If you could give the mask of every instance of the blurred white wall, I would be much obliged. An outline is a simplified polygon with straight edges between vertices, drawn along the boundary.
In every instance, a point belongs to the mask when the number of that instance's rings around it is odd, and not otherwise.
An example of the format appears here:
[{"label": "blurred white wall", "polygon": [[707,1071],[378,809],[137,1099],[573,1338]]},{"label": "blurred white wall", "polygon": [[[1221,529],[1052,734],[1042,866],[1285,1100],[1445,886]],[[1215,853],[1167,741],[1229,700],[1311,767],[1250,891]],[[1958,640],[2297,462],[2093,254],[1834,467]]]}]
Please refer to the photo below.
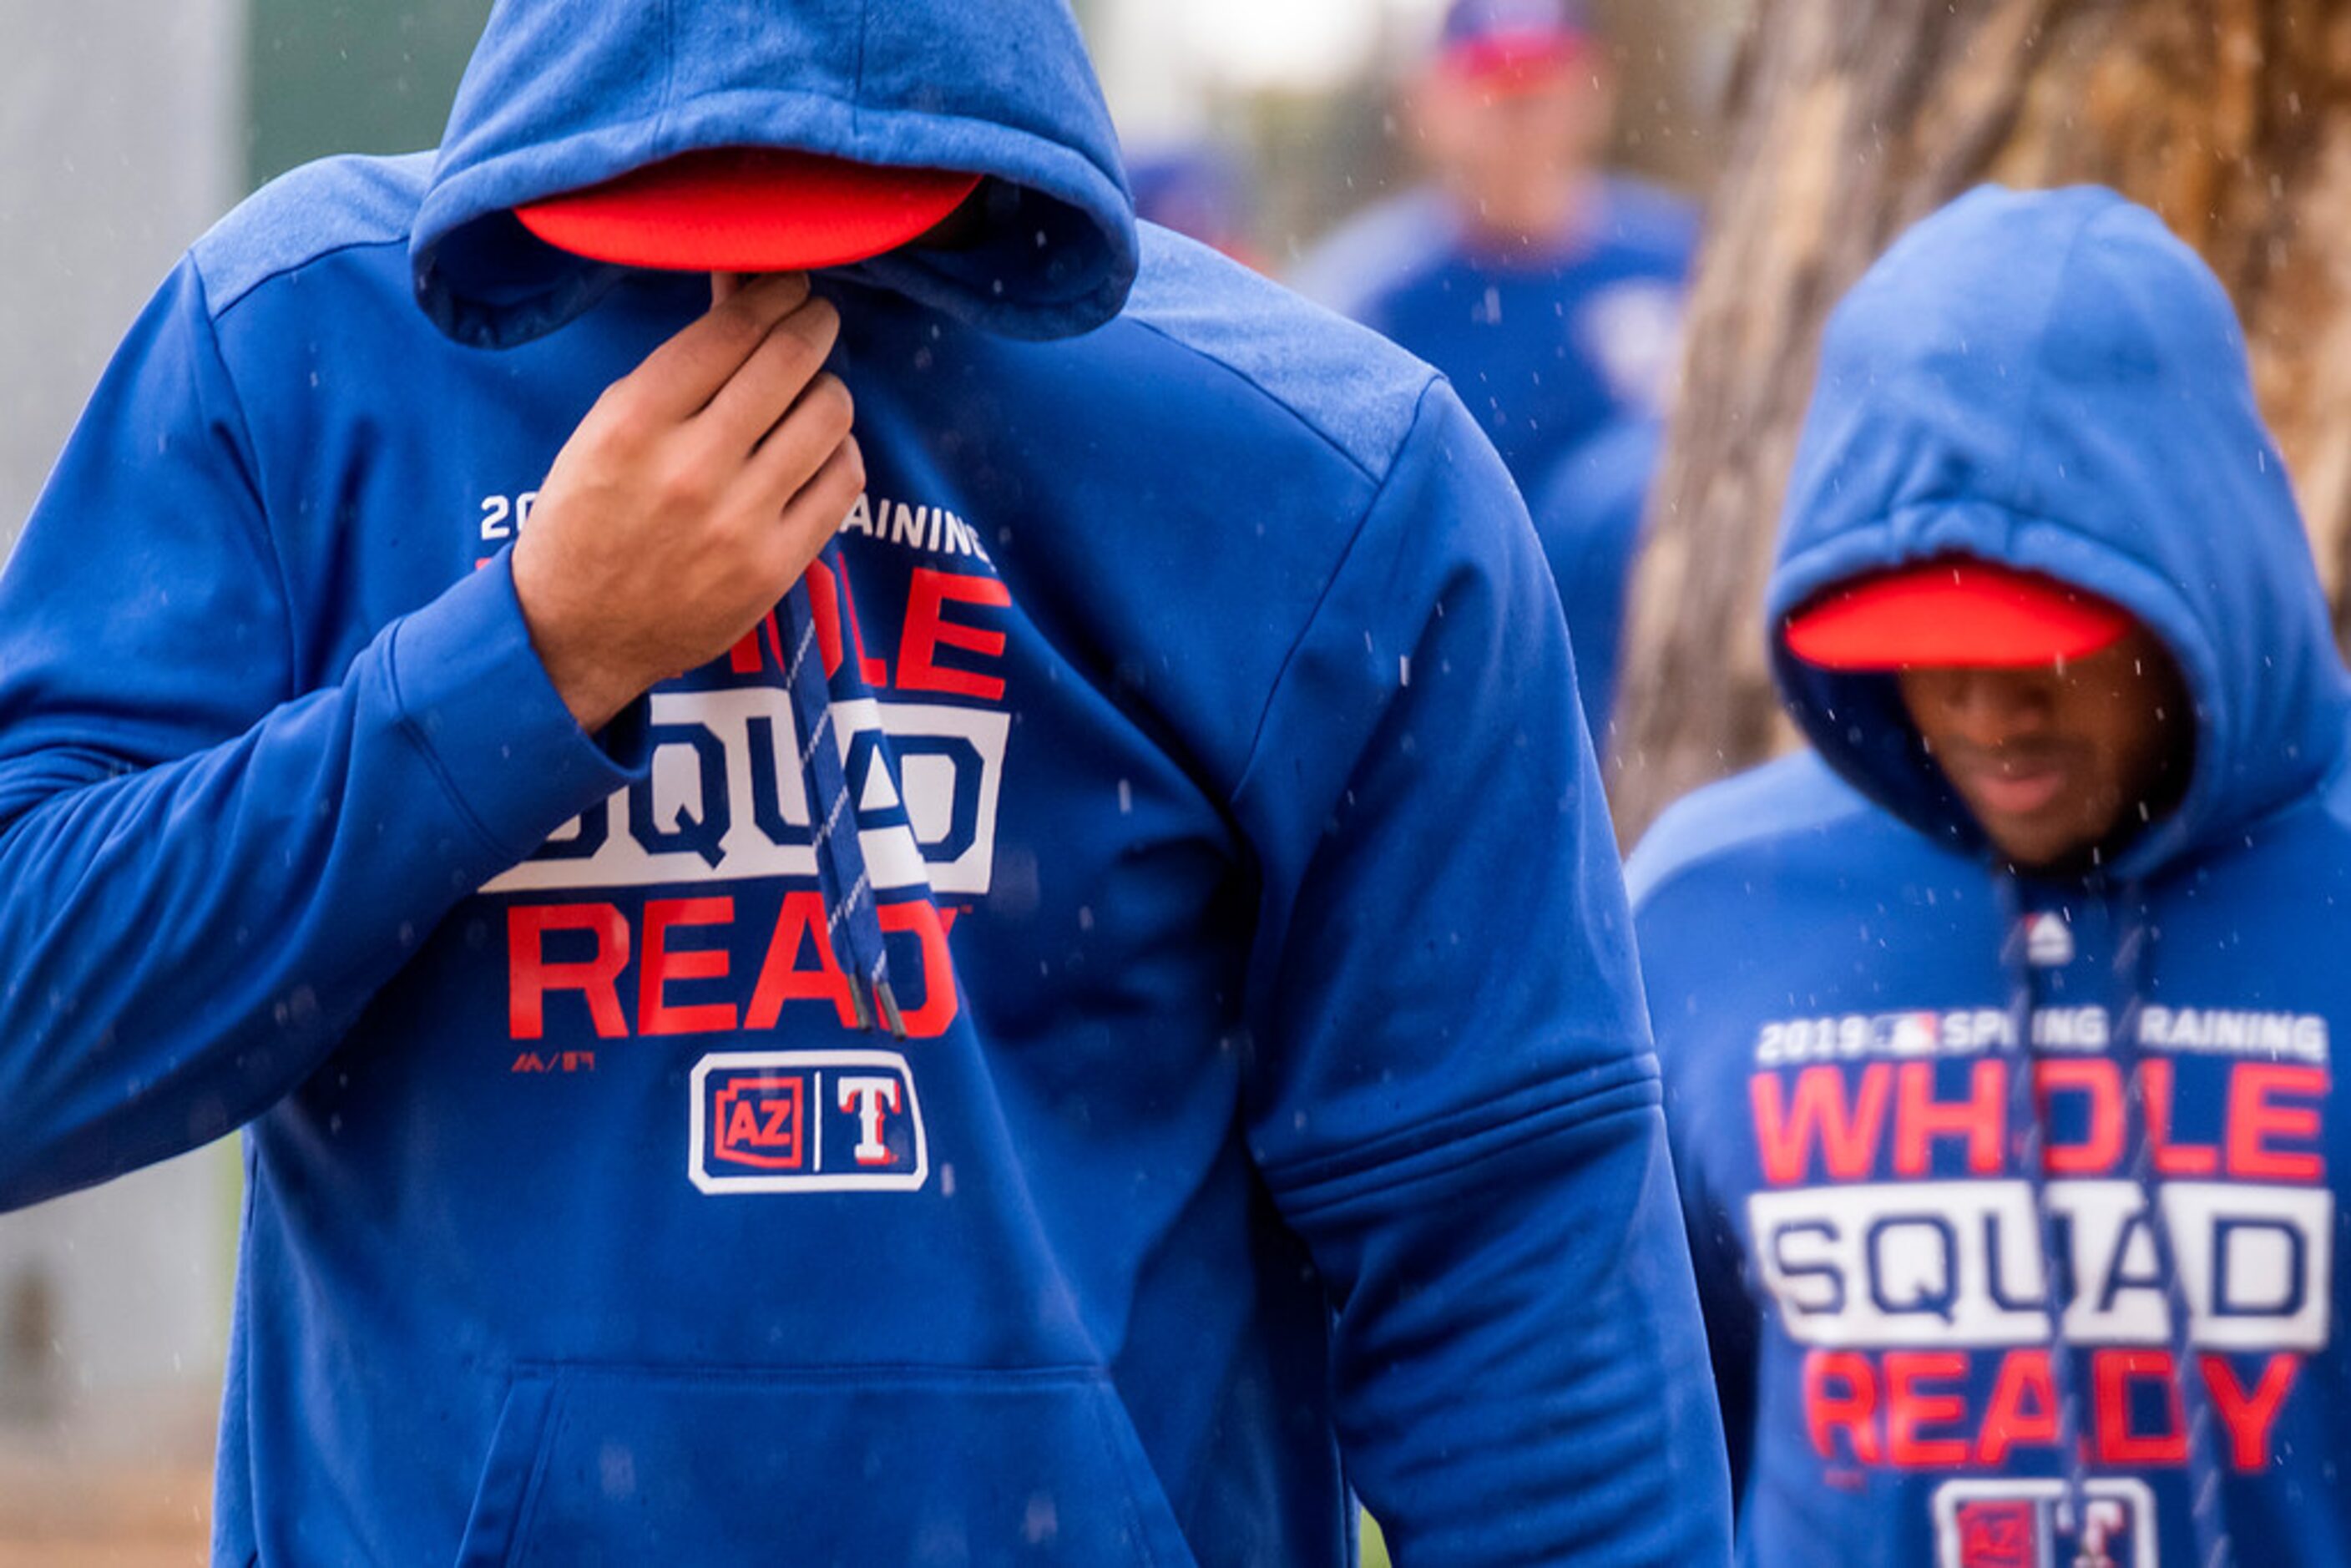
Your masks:
[{"label": "blurred white wall", "polygon": [[1391,63],[1388,57],[1427,37],[1446,0],[1095,0],[1090,10],[1090,43],[1123,136],[1131,143],[1151,145],[1186,141],[1214,132],[1213,116],[1238,95],[1259,92],[1311,93],[1334,89]]},{"label": "blurred white wall", "polygon": [[[14,538],[111,347],[184,246],[236,198],[243,180],[244,0],[0,0],[0,550]],[[132,1457],[184,1443],[189,1424],[216,1401],[233,1239],[235,1158],[219,1146],[96,1191],[0,1218],[0,1440],[30,1441],[71,1456]]]},{"label": "blurred white wall", "polygon": [[0,538],[13,538],[83,399],[124,327],[185,246],[241,192],[243,0],[9,0],[0,5],[0,351],[10,372],[0,383]]}]

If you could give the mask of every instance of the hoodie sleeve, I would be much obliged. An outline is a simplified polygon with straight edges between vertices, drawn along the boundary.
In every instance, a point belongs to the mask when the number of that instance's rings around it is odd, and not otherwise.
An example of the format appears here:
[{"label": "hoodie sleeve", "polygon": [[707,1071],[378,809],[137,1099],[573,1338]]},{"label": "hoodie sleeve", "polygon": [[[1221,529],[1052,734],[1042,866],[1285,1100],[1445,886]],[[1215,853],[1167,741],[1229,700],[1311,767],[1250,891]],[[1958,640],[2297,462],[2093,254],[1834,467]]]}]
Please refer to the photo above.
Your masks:
[{"label": "hoodie sleeve", "polygon": [[530,647],[503,559],[382,630],[332,685],[297,690],[290,604],[272,545],[259,474],[194,265],[184,261],[132,329],[88,406],[0,581],[0,1207],[22,1206],[171,1155],[231,1130],[298,1086],[452,905],[628,778],[569,718]]},{"label": "hoodie sleeve", "polygon": [[1259,855],[1264,903],[1253,967],[1249,1138],[1275,1199],[1311,1249],[1332,1293],[1340,1433],[1349,1476],[1404,1564],[1694,1564],[1728,1560],[1729,1511],[1719,1427],[1659,1105],[1620,873],[1588,739],[1575,721],[1568,643],[1538,545],[1500,463],[1447,388],[1426,392],[1416,423],[1280,680],[1235,806]]}]

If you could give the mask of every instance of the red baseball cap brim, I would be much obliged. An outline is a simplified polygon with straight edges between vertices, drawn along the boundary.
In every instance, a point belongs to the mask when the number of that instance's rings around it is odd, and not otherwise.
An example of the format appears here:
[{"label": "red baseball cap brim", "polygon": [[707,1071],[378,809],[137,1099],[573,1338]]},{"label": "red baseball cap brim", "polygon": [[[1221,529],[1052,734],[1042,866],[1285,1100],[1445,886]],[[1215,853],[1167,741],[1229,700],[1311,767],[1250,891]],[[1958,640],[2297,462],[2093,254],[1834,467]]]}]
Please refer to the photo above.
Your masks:
[{"label": "red baseball cap brim", "polygon": [[726,148],[690,152],[630,172],[605,183],[517,207],[515,214],[533,235],[568,252],[622,266],[690,271],[770,272],[806,270],[861,261],[908,244],[945,221],[978,186],[980,176],[961,172],[863,164],[810,153],[759,148]]},{"label": "red baseball cap brim", "polygon": [[1438,70],[1458,81],[1489,91],[1508,93],[1530,90],[1553,81],[1569,70],[1588,51],[1585,38],[1577,33],[1548,30],[1521,33],[1498,33],[1454,44],[1439,58]]},{"label": "red baseball cap brim", "polygon": [[1867,577],[1833,588],[1788,619],[1783,634],[1788,650],[1809,664],[1837,671],[1880,671],[1913,667],[2024,668],[2089,656],[2119,642],[2135,624],[2135,618],[2118,606],[2054,579],[1973,559],[1939,561]]}]

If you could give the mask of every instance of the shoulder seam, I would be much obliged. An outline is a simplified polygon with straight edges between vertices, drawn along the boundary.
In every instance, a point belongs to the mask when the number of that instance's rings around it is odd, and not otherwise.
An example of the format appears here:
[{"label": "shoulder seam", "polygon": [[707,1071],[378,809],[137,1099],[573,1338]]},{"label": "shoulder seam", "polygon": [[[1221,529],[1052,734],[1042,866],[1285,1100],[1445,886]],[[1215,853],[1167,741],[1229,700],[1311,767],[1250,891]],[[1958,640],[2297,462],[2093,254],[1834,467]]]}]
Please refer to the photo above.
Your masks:
[{"label": "shoulder seam", "polygon": [[[1256,771],[1265,734],[1290,673],[1336,590],[1350,560],[1386,497],[1400,455],[1418,434],[1426,417],[1431,395],[1442,381],[1434,377],[1420,389],[1410,423],[1390,454],[1385,475],[1374,476],[1359,463],[1355,465],[1375,486],[1337,554],[1308,613],[1304,616],[1269,683],[1265,699],[1253,727],[1249,746],[1234,778],[1230,794],[1237,798],[1247,789]],[[1311,429],[1312,425],[1292,409],[1291,413]]]},{"label": "shoulder seam", "polygon": [[218,340],[218,322],[228,308],[214,305],[208,278],[191,251],[189,260],[193,279],[204,307],[201,317],[206,347],[215,364],[230,404],[225,413],[235,421],[238,435],[254,468],[249,479],[253,488],[255,543],[271,565],[277,580],[289,683],[285,700],[291,700],[300,650],[295,626],[292,592],[287,565],[271,522],[266,490],[266,476],[259,466],[264,459],[245,407],[244,394]]},{"label": "shoulder seam", "polygon": [[1659,874],[1636,890],[1627,887],[1635,916],[1666,890],[1687,877],[1710,869],[1740,852],[1783,841],[1802,832],[1813,831],[1855,816],[1865,816],[1877,810],[1864,799],[1848,802],[1835,811],[1807,820],[1802,823],[1781,826],[1724,841],[1690,854],[1678,857]]},{"label": "shoulder seam", "polygon": [[[1264,382],[1228,360],[1185,340],[1143,315],[1129,316],[1130,323],[1191,356],[1217,367],[1249,387],[1255,393],[1280,409],[1374,486],[1384,486],[1387,474],[1375,471],[1293,403],[1267,386]],[[1419,422],[1419,404],[1438,377],[1430,370],[1426,380],[1416,391],[1416,411],[1404,437],[1387,455],[1390,469]]]},{"label": "shoulder seam", "polygon": [[[280,278],[344,252],[393,246],[406,246],[410,237],[404,234],[354,239],[328,246],[259,274],[225,299],[211,305],[211,318],[218,321],[262,287]],[[204,263],[191,251],[200,279],[204,282],[208,303],[213,301]]]}]

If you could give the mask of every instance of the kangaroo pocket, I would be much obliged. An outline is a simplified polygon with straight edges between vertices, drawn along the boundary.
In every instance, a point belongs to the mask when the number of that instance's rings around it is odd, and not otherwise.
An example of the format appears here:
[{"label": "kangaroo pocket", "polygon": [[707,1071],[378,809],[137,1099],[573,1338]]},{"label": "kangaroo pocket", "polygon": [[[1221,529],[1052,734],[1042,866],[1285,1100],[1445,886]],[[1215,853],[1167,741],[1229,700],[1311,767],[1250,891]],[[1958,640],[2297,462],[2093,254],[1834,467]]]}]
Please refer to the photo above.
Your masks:
[{"label": "kangaroo pocket", "polygon": [[1189,1568],[1193,1560],[1108,1378],[1087,1369],[1022,1372],[699,1370],[692,1372],[528,1366],[517,1371],[486,1459],[458,1568],[589,1568],[592,1565],[1141,1565]]}]

